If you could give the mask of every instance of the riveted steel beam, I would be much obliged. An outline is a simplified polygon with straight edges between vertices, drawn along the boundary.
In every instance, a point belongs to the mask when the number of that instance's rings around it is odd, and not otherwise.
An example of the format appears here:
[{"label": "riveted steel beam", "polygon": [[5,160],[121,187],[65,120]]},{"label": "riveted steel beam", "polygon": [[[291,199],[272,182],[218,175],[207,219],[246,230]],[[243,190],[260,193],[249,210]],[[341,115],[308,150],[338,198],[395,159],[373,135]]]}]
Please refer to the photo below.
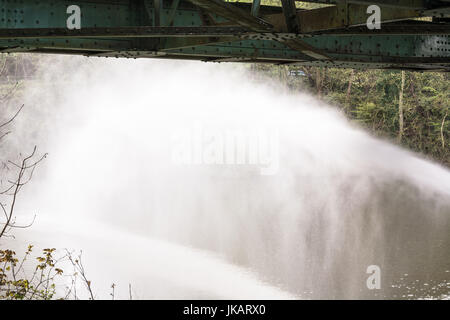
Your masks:
[{"label": "riveted steel beam", "polygon": [[376,35],[450,35],[450,23],[434,23],[418,21],[401,21],[403,22],[385,23],[381,29],[370,30],[365,26],[355,26],[347,28],[319,31],[311,33],[310,35],[365,35],[369,36]]},{"label": "riveted steel beam", "polygon": [[[165,0],[156,5],[154,0],[0,0],[0,52],[33,52],[75,54],[93,56],[138,58],[180,59],[225,62],[257,62],[283,64],[290,63],[321,66],[375,68],[402,68],[410,70],[450,70],[450,29],[446,17],[449,1],[413,1],[393,0],[388,7],[385,1],[369,1],[382,5],[382,18],[384,22],[380,30],[369,30],[365,25],[367,2],[347,0],[345,7],[340,1],[323,1],[338,4],[315,10],[302,10],[291,8],[291,13],[295,12],[298,29],[286,19],[286,8],[259,5],[259,14],[252,16],[252,3],[231,3],[218,0]],[[80,30],[69,30],[66,25],[68,5],[78,5],[82,13]],[[422,15],[433,15],[440,18],[432,22],[403,20]],[[160,11],[159,26],[154,15]],[[276,15],[278,19],[267,19]]]},{"label": "riveted steel beam", "polygon": [[302,53],[315,59],[320,60],[329,60],[330,56],[326,54],[326,53],[314,46],[310,45],[304,41],[300,41],[300,40],[296,38],[292,39],[281,41],[289,47]]},{"label": "riveted steel beam", "polygon": [[[344,4],[333,6],[310,10],[303,10],[297,11],[297,15],[299,23],[299,33],[308,33],[317,31],[344,28],[352,26],[366,25],[369,16],[367,13],[367,6],[356,4]],[[407,9],[396,9],[394,10],[382,9],[381,22],[389,22],[409,19],[422,16],[421,12],[417,10]],[[274,25],[275,29],[279,32],[288,32],[289,28],[286,23],[284,14],[273,14],[265,17],[265,19]]]},{"label": "riveted steel beam", "polygon": [[331,56],[341,55],[346,56],[352,56],[354,60],[385,61],[395,59],[395,61],[414,59],[428,59],[432,60],[432,58],[446,60],[450,64],[450,37],[445,35],[422,36],[416,35],[411,36],[399,35],[378,35],[370,36],[370,41],[367,41],[369,36],[330,36],[325,37],[321,36],[316,36],[305,38],[305,42],[324,51]]},{"label": "riveted steel beam", "polygon": [[126,27],[104,28],[100,27],[92,28],[85,28],[77,30],[69,30],[65,28],[39,28],[17,29],[0,29],[0,39],[4,39],[51,38],[137,38],[141,37],[145,38],[154,37],[208,37],[231,36],[242,36],[255,33],[247,29],[236,26],[223,26],[225,27],[211,26],[181,27],[155,27],[150,26],[146,27]]},{"label": "riveted steel beam", "polygon": [[178,37],[166,38],[163,45],[159,51],[166,51],[183,48],[187,48],[194,47],[202,45],[217,45],[223,43],[232,42],[240,39],[240,37],[227,36],[229,37]]},{"label": "riveted steel beam", "polygon": [[172,50],[167,50],[164,52],[180,55],[192,55],[196,54],[200,56],[208,57],[209,56],[225,58],[228,57],[241,57],[255,59],[278,59],[281,61],[305,61],[311,58],[295,50],[290,49],[283,44],[266,40],[241,40],[237,41],[232,41],[216,45],[198,46],[188,48],[184,48]]},{"label": "riveted steel beam", "polygon": [[[375,5],[384,6],[390,8],[398,8],[415,9],[420,10],[429,8],[430,1],[424,0],[346,0],[347,3],[352,4],[359,4],[368,6],[371,5]],[[341,4],[345,2],[344,0],[294,0],[297,1],[308,2],[312,3],[331,4]],[[443,4],[441,1],[434,1],[437,2]]]}]

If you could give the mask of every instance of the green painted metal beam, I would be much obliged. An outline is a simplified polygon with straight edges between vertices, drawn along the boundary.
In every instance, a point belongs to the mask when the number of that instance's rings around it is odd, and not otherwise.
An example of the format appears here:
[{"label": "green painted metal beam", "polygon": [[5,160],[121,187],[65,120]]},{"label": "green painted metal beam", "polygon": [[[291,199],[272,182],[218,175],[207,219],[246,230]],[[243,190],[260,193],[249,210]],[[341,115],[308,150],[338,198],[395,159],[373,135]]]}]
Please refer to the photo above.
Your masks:
[{"label": "green painted metal beam", "polygon": [[[271,25],[265,21],[254,16],[250,13],[236,7],[231,3],[225,2],[221,0],[188,0],[192,3],[208,11],[224,16],[231,22],[248,28],[254,31],[265,32],[273,32],[277,30]],[[329,59],[326,55],[318,50],[306,44],[300,39],[286,39],[273,37],[273,40],[282,42],[292,49],[296,50],[315,59]],[[295,14],[295,6],[293,0],[283,0],[284,4],[283,11],[285,12],[286,22],[290,28],[289,32],[297,33],[299,29]]]},{"label": "green painted metal beam", "polygon": [[[290,10],[298,15],[299,29],[292,24],[288,29],[283,8],[259,5],[259,14],[253,15],[255,3],[226,3],[220,0],[71,0],[28,0],[12,1],[0,0],[0,52],[27,52],[77,54],[91,56],[140,58],[180,59],[225,62],[238,62],[287,63],[335,67],[374,68],[399,68],[413,70],[427,70],[450,71],[450,25],[445,22],[408,21],[383,23],[381,30],[368,30],[363,23],[366,18],[364,1],[348,1],[344,19],[341,5],[315,10]],[[388,21],[413,17],[423,14],[423,9],[447,12],[442,2],[436,1],[434,6],[427,1],[410,1],[408,8],[407,1],[398,0],[394,9],[384,19]],[[81,29],[68,30],[67,25],[69,5],[78,5],[81,11]],[[272,21],[269,17],[278,16],[284,29]],[[373,2],[384,4],[384,0]]]},{"label": "green painted metal beam", "polygon": [[310,33],[310,35],[369,35],[367,36],[376,35],[446,35],[450,35],[450,23],[434,23],[419,21],[402,21],[392,23],[384,24],[382,28],[371,30],[364,26],[356,26],[345,28],[334,29],[318,31]]},{"label": "green painted metal beam", "polygon": [[[329,30],[354,26],[366,25],[368,17],[367,10],[368,6],[357,4],[350,4],[346,3],[317,9],[297,11],[297,16],[294,21],[300,22],[297,28],[299,33],[307,33],[325,30]],[[396,9],[388,9],[385,7],[381,7],[381,18],[380,22],[388,22],[404,20],[420,17],[424,15],[418,10],[400,8]],[[290,32],[289,27],[286,22],[286,14],[274,14],[264,17],[280,32]]]}]

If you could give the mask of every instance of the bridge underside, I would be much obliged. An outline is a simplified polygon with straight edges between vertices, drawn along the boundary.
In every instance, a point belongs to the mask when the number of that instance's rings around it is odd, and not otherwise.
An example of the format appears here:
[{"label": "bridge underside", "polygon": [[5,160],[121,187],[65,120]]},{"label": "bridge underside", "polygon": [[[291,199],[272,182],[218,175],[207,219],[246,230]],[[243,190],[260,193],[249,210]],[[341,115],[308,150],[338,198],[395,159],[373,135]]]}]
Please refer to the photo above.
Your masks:
[{"label": "bridge underside", "polygon": [[[260,0],[246,3],[214,0],[0,0],[0,52],[27,52],[73,54],[107,57],[180,59],[220,62],[251,62],[281,64],[295,64],[315,66],[450,71],[450,0],[354,0],[310,0],[304,2],[325,3],[329,5],[321,8],[306,10],[296,8],[294,0],[281,0],[282,6],[272,6],[260,5]],[[381,8],[381,29],[370,30],[365,24],[368,18],[367,7],[374,3]],[[69,30],[67,22],[71,15],[66,9],[74,4],[80,8],[81,29]]]}]

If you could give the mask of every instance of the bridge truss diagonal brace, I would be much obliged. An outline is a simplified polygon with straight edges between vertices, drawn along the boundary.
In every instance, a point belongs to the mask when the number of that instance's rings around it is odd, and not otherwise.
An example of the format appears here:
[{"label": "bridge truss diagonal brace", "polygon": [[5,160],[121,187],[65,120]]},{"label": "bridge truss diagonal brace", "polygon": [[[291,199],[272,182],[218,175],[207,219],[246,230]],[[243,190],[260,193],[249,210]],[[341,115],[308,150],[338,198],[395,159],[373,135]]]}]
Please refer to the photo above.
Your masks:
[{"label": "bridge truss diagonal brace", "polygon": [[295,0],[281,0],[283,14],[284,14],[287,31],[291,33],[297,33],[301,30],[300,29],[298,18],[299,18],[296,11]]},{"label": "bridge truss diagonal brace", "polygon": [[205,10],[216,14],[225,18],[231,22],[248,28],[254,31],[262,32],[271,30],[272,26],[268,23],[262,19],[256,17],[247,12],[242,9],[237,7],[230,3],[225,2],[221,0],[188,0],[188,1],[201,8]]},{"label": "bridge truss diagonal brace", "polygon": [[[255,17],[243,10],[221,0],[187,0],[203,9],[221,16],[237,24],[256,32],[267,32],[273,31],[273,26],[261,19]],[[274,40],[284,44],[290,48],[295,50],[314,59],[327,60],[330,58],[326,54],[305,43],[300,39],[291,39],[287,40],[274,37]],[[295,15],[295,5],[294,0],[284,0],[290,6],[287,12],[289,19],[292,23],[294,30],[298,29],[298,25],[291,21],[297,21],[297,17]],[[295,19],[291,20],[293,16]]]}]

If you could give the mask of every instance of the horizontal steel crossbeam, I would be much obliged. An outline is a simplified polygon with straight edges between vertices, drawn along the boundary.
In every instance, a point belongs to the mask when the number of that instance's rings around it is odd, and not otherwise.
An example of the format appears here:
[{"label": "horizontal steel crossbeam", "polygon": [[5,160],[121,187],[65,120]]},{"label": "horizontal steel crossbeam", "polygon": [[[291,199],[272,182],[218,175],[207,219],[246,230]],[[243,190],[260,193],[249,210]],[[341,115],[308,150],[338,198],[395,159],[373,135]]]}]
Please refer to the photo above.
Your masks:
[{"label": "horizontal steel crossbeam", "polygon": [[[33,0],[8,1],[0,1],[0,52],[30,52],[76,54],[91,56],[138,58],[180,59],[225,62],[259,62],[279,64],[290,63],[319,66],[365,68],[397,68],[415,70],[429,70],[450,71],[450,40],[449,1],[403,0],[390,1],[376,0],[349,0],[345,1],[313,0],[307,2],[329,4],[327,7],[311,10],[296,9],[293,0],[283,0],[283,7],[261,5],[259,1],[252,3],[225,2],[221,0]],[[381,29],[367,29],[367,6],[371,4],[377,4],[382,8]],[[80,8],[81,29],[69,29],[67,23],[70,13],[66,11],[71,4]],[[433,17],[427,21],[419,21],[415,18],[424,16]]]}]

